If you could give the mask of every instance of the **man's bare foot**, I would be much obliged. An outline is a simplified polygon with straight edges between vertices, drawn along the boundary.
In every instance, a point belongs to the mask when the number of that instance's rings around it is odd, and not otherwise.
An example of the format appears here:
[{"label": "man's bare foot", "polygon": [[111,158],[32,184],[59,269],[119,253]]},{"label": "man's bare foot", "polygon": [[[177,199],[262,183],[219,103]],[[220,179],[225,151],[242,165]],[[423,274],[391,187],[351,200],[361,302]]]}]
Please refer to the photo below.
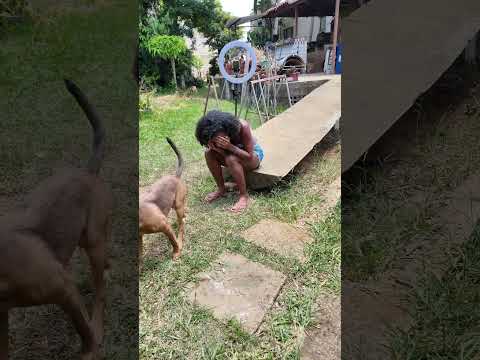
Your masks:
[{"label": "man's bare foot", "polygon": [[231,209],[232,212],[237,213],[241,212],[247,208],[249,204],[249,197],[244,195],[245,196],[240,196],[239,200],[237,202]]},{"label": "man's bare foot", "polygon": [[216,200],[220,198],[225,196],[225,190],[217,190],[217,191],[210,193],[205,197],[205,201],[208,203],[214,202]]}]

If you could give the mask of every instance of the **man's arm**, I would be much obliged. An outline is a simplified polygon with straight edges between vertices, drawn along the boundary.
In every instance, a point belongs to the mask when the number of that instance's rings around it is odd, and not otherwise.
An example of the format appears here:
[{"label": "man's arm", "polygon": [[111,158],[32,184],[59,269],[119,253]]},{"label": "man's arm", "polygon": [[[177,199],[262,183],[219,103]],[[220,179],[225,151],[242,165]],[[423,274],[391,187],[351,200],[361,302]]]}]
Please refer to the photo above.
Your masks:
[{"label": "man's arm", "polygon": [[239,148],[231,143],[227,138],[221,137],[217,140],[217,145],[222,148],[228,151],[237,156],[241,159],[245,161],[249,161],[253,160],[254,156],[254,140],[253,136],[251,132],[250,126],[246,125],[248,126],[244,126],[242,133],[242,141],[245,147],[245,150]]}]

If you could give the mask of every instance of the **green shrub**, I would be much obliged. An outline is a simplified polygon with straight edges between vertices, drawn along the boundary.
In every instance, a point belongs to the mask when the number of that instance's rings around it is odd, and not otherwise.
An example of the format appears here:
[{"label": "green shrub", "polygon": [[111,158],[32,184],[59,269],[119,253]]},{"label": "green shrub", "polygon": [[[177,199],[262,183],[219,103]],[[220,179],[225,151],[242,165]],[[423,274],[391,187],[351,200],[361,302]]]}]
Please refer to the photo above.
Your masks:
[{"label": "green shrub", "polygon": [[150,92],[144,92],[146,93],[141,92],[139,98],[139,111],[142,112],[149,112],[152,110],[151,103],[152,93]]}]

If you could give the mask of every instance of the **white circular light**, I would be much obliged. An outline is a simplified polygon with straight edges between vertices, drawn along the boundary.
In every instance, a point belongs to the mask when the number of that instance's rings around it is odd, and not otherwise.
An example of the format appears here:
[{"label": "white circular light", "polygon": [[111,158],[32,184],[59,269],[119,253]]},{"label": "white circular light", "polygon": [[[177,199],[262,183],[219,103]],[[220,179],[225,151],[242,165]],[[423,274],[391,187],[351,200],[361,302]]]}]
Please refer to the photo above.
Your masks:
[{"label": "white circular light", "polygon": [[[221,50],[218,61],[219,68],[222,75],[226,80],[232,83],[237,84],[241,84],[246,82],[251,79],[254,75],[256,71],[257,63],[256,55],[254,50],[251,45],[245,42],[237,40],[229,43]],[[239,78],[234,77],[227,73],[225,66],[225,57],[228,51],[236,47],[243,48],[248,52],[249,56],[252,61],[252,65],[250,71],[245,75]]]}]

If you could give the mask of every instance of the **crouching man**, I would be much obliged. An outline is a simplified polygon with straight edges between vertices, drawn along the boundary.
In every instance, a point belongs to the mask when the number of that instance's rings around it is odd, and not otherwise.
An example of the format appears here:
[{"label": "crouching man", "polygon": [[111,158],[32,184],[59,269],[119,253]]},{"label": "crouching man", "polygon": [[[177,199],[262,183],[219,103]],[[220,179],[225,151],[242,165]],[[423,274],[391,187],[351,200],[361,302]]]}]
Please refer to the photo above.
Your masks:
[{"label": "crouching man", "polygon": [[199,120],[196,130],[196,137],[200,144],[206,148],[205,154],[207,165],[217,185],[217,190],[207,195],[205,200],[210,203],[224,196],[226,192],[226,187],[222,172],[222,166],[227,167],[234,180],[240,194],[239,198],[235,205],[231,208],[231,212],[240,212],[247,208],[249,202],[249,198],[246,187],[246,173],[254,170],[259,167],[264,155],[262,149],[253,136],[251,126],[246,122],[235,118],[232,114],[218,111],[211,111]]}]

